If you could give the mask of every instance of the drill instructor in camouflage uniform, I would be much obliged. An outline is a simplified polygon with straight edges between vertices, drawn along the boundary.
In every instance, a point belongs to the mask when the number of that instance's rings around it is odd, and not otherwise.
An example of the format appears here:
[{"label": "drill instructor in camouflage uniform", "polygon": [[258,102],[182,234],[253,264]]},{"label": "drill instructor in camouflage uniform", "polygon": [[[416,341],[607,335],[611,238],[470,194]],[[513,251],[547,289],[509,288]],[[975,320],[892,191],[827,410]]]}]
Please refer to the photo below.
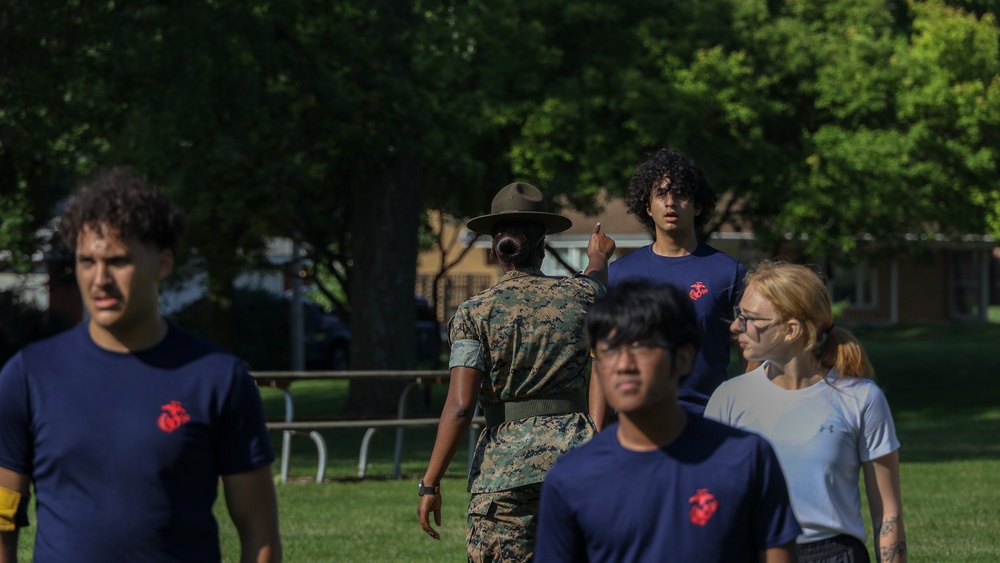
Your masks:
[{"label": "drill instructor in camouflage uniform", "polygon": [[478,399],[486,418],[486,427],[479,437],[467,487],[472,496],[468,511],[467,549],[469,561],[529,561],[533,558],[537,512],[542,481],[547,470],[560,455],[590,439],[596,430],[586,411],[590,358],[583,331],[584,317],[590,305],[606,292],[607,264],[616,247],[614,241],[600,232],[600,222],[592,232],[587,250],[589,263],[584,275],[548,277],[539,270],[545,253],[545,234],[565,231],[573,225],[567,217],[547,212],[544,199],[537,187],[515,182],[501,189],[493,200],[491,213],[468,221],[469,230],[492,236],[492,249],[505,273],[497,284],[462,303],[450,323],[451,381],[429,465],[420,486],[420,500],[417,511],[422,529],[434,539],[441,537],[428,520],[433,512],[436,526],[441,524],[442,497],[439,483],[470,425]]}]

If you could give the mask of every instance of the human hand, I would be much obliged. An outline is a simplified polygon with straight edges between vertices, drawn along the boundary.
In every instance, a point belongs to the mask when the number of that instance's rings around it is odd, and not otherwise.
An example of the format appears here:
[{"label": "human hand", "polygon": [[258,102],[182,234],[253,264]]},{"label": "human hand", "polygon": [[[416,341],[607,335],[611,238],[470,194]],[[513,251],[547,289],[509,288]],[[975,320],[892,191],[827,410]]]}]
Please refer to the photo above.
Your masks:
[{"label": "human hand", "polygon": [[601,227],[601,223],[597,222],[591,235],[587,250],[588,256],[592,261],[596,259],[607,262],[613,254],[616,248],[616,242],[606,235],[600,232]]},{"label": "human hand", "polygon": [[441,519],[442,497],[440,493],[421,496],[417,511],[421,527],[433,539],[440,540],[440,534],[430,525],[429,516],[433,512],[435,525],[441,527]]}]

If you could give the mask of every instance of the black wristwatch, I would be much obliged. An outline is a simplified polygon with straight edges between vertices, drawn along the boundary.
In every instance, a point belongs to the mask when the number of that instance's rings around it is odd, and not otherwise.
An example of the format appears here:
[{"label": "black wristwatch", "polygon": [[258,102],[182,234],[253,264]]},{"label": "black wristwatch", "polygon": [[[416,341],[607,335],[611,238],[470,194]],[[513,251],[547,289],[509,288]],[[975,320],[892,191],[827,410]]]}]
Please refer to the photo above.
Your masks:
[{"label": "black wristwatch", "polygon": [[439,483],[433,486],[425,486],[422,480],[420,480],[418,488],[418,492],[419,496],[432,495],[438,494],[440,491],[440,485]]}]

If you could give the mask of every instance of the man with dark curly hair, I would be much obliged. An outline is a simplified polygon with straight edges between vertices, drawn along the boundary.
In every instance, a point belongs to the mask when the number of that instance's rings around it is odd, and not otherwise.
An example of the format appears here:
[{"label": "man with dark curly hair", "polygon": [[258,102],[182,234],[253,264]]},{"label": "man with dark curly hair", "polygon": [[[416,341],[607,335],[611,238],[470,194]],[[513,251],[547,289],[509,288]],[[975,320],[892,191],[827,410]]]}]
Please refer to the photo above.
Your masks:
[{"label": "man with dark curly hair", "polygon": [[[694,305],[703,337],[703,343],[690,374],[683,382],[678,393],[679,402],[694,413],[702,414],[711,394],[727,377],[731,341],[727,324],[742,292],[746,270],[739,261],[699,240],[698,232],[707,222],[716,205],[717,195],[702,171],[689,156],[675,149],[664,148],[655,152],[637,167],[630,180],[626,201],[628,212],[636,217],[653,236],[654,241],[612,262],[609,267],[609,285],[613,286],[627,279],[646,279],[658,284],[671,284],[684,289]],[[608,408],[599,386],[593,384],[590,388],[590,414],[600,429],[608,419]]]},{"label": "man with dark curly hair", "polygon": [[165,195],[128,168],[110,168],[95,175],[70,201],[59,225],[62,238],[75,257],[75,274],[88,318],[77,327],[21,349],[0,371],[0,563],[16,562],[19,528],[26,526],[30,482],[37,498],[34,561],[221,561],[219,531],[213,512],[220,476],[228,510],[239,535],[243,561],[268,562],[281,560],[276,497],[271,468],[274,456],[267,433],[260,394],[239,358],[169,324],[159,315],[158,286],[173,270],[175,248],[184,226],[183,217]]}]

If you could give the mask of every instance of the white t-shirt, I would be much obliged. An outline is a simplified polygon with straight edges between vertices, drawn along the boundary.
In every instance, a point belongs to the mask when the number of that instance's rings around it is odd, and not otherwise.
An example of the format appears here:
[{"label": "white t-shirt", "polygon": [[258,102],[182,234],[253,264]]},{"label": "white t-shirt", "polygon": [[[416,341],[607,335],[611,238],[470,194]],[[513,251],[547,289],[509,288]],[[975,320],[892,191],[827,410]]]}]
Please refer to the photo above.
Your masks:
[{"label": "white t-shirt", "polygon": [[771,382],[765,372],[766,362],[758,368],[724,383],[712,394],[704,416],[760,434],[772,443],[787,481],[793,511],[804,533],[796,539],[798,543],[818,541],[843,533],[867,540],[861,512],[859,481],[861,463],[876,459],[897,450],[899,446],[890,410],[882,390],[871,380],[849,377],[840,379],[832,369],[826,380],[801,390],[786,390]]}]

